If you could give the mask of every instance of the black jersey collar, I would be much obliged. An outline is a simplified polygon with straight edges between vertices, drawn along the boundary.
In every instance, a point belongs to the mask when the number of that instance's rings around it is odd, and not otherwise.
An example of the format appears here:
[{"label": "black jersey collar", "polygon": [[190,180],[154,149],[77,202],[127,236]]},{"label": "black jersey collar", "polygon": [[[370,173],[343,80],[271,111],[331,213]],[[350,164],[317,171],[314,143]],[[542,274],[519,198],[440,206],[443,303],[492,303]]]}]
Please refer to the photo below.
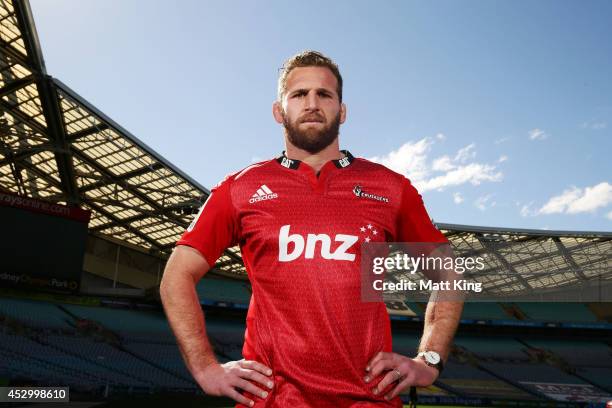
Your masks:
[{"label": "black jersey collar", "polygon": [[[281,155],[275,160],[280,164],[285,167],[291,169],[298,169],[300,165],[301,161],[296,159],[289,159],[285,154],[284,150]],[[344,168],[350,165],[354,161],[354,157],[352,155],[348,150],[340,150],[346,156],[342,159],[332,160],[332,161],[337,168]]]}]

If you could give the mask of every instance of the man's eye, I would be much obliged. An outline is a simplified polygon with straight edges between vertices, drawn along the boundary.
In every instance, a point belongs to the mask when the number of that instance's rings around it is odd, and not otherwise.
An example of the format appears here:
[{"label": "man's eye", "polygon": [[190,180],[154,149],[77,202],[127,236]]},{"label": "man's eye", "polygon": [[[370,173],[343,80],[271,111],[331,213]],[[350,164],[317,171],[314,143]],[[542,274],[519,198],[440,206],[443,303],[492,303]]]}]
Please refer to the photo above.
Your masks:
[{"label": "man's eye", "polygon": [[318,96],[325,98],[330,98],[331,96],[330,94],[323,92],[318,94],[320,95]]},{"label": "man's eye", "polygon": [[302,97],[306,94],[303,92],[299,92],[295,94],[294,93],[294,97]]}]

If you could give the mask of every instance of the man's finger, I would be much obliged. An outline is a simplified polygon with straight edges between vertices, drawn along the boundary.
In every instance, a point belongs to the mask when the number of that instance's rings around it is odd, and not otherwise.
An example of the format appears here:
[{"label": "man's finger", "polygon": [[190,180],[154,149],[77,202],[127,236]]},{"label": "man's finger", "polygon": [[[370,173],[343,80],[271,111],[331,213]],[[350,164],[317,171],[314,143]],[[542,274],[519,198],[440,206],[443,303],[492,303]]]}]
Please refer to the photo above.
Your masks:
[{"label": "man's finger", "polygon": [[235,386],[254,395],[258,396],[263,399],[267,397],[268,396],[268,392],[258,387],[252,383],[244,379],[239,379],[235,382]]},{"label": "man's finger", "polygon": [[364,379],[366,382],[370,382],[384,372],[384,371],[393,369],[396,365],[392,359],[382,359],[377,362],[373,365],[372,365],[370,370],[367,374]]},{"label": "man's finger", "polygon": [[388,400],[390,400],[398,395],[412,385],[410,380],[408,379],[410,378],[404,378],[403,380],[392,389],[392,391],[386,394],[385,397]]},{"label": "man's finger", "polygon": [[387,358],[392,357],[393,353],[383,352],[381,351],[376,354],[370,361],[367,365],[366,367],[366,371],[370,371],[375,363],[382,359],[386,359]]},{"label": "man's finger", "polygon": [[374,395],[375,394],[379,394],[385,390],[389,385],[399,380],[400,380],[400,378],[397,371],[391,370],[386,373],[383,378],[377,385],[373,390]]},{"label": "man's finger", "polygon": [[253,360],[246,360],[242,359],[244,360],[239,360],[239,363],[241,367],[258,371],[263,374],[269,376],[272,374],[272,370],[268,367],[263,364]]},{"label": "man's finger", "polygon": [[269,378],[254,370],[247,369],[243,369],[236,373],[239,377],[255,381],[270,389],[273,388],[273,381]]},{"label": "man's finger", "polygon": [[252,407],[254,405],[254,401],[244,396],[237,391],[232,386],[228,386],[224,391],[224,395],[235,400],[235,401],[248,407]]}]

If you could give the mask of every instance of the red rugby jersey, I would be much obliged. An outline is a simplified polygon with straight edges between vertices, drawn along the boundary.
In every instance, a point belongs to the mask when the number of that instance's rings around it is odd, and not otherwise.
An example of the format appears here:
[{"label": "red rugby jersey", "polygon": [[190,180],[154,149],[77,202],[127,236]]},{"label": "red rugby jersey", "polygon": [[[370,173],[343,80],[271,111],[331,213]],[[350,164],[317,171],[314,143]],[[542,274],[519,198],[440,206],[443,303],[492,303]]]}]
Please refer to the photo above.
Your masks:
[{"label": "red rugby jersey", "polygon": [[382,377],[369,384],[364,382],[366,364],[379,351],[392,351],[390,323],[384,303],[361,302],[360,248],[361,242],[448,242],[433,225],[424,207],[422,198],[407,178],[381,165],[354,156],[344,150],[345,158],[326,162],[318,176],[308,164],[284,156],[252,165],[227,177],[212,190],[212,194],[177,244],[190,246],[198,249],[212,266],[225,248],[239,243],[252,288],[252,296],[248,312],[243,355],[245,359],[259,361],[273,369],[274,388],[265,399],[248,395],[256,401],[255,407],[402,407],[399,398],[389,401],[384,400],[384,394],[375,395],[370,391]]}]

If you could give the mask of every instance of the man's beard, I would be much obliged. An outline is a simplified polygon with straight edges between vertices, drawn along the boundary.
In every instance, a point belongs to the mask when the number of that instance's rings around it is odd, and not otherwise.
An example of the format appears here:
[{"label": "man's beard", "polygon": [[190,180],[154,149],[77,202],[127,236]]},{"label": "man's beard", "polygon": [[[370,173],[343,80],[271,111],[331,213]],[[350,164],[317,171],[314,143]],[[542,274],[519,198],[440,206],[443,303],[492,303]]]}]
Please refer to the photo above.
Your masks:
[{"label": "man's beard", "polygon": [[283,122],[287,139],[296,147],[312,154],[316,154],[324,149],[334,142],[338,138],[340,123],[340,111],[336,116],[329,124],[321,129],[317,129],[310,127],[305,130],[299,130],[299,124],[306,119],[324,120],[321,115],[305,115],[296,121],[295,125],[290,123],[283,111]]}]

